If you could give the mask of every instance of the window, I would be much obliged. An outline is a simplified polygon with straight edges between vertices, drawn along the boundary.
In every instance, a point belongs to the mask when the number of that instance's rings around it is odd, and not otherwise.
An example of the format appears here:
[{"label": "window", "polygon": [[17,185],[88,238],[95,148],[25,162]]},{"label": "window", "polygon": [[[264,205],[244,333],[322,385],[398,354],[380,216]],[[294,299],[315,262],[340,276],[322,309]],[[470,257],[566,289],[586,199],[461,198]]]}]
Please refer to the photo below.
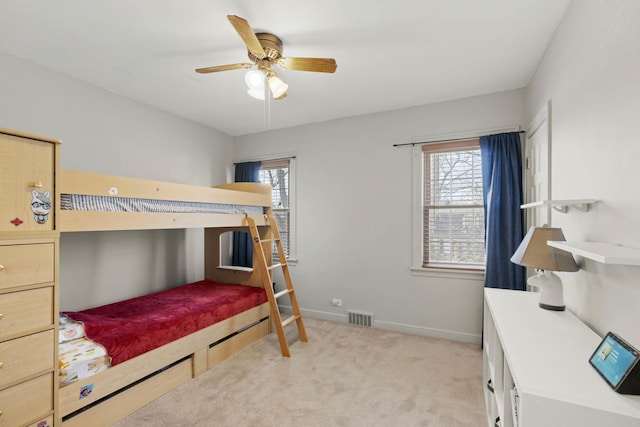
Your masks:
[{"label": "window", "polygon": [[[279,159],[262,161],[260,173],[260,182],[272,186],[272,214],[278,226],[284,251],[287,259],[291,260],[293,253],[293,241],[292,237],[294,228],[294,217],[292,209],[293,203],[293,183],[294,159]],[[279,256],[275,242],[272,244],[272,256],[274,262],[279,262]]]},{"label": "window", "polygon": [[421,214],[422,242],[422,268],[483,269],[485,259],[484,236],[484,217],[482,183],[482,170],[479,139],[421,145],[422,179],[422,210]]}]

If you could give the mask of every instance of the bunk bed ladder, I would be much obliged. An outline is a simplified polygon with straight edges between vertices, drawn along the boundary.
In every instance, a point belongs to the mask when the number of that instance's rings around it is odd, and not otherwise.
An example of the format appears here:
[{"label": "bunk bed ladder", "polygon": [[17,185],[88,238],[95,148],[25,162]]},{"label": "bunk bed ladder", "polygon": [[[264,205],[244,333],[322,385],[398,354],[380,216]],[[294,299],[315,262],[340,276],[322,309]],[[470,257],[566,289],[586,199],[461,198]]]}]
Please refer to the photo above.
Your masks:
[{"label": "bunk bed ladder", "polygon": [[[263,217],[268,221],[271,233],[270,234],[271,238],[263,239],[256,224],[255,220],[251,217],[247,215],[247,220],[252,238],[254,251],[257,256],[258,264],[270,305],[273,320],[281,350],[283,356],[290,357],[289,348],[284,328],[294,322],[296,323],[300,340],[304,342],[308,341],[304,325],[290,273],[277,224],[274,218],[268,214]],[[283,320],[279,311],[277,300],[288,294],[293,313],[292,315]],[[284,290],[275,293],[273,283],[271,271],[277,268],[281,268],[286,286]],[[272,251],[272,243],[275,241],[277,248],[280,262],[275,264],[268,264],[265,251]]]}]

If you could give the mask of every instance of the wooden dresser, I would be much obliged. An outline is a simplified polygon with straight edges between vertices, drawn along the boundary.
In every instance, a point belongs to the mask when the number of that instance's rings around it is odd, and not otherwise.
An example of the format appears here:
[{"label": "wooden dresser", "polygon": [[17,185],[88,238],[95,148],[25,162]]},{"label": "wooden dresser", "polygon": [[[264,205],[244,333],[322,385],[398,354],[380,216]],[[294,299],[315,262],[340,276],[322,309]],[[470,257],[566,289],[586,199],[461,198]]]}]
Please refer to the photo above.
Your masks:
[{"label": "wooden dresser", "polygon": [[57,424],[55,409],[57,400],[58,306],[58,261],[59,247],[58,214],[59,196],[56,190],[58,181],[60,140],[0,128],[0,427],[30,426],[37,427],[51,427]]}]

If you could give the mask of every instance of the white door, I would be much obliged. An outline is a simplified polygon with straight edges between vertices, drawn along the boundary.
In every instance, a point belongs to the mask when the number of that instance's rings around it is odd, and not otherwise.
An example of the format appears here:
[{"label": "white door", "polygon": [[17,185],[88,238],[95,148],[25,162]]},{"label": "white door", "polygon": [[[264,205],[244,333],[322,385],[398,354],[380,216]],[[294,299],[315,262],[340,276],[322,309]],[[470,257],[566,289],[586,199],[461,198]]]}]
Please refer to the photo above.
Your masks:
[{"label": "white door", "polygon": [[[529,203],[551,199],[551,125],[550,121],[551,101],[548,101],[547,105],[539,112],[527,129],[525,149],[525,203]],[[527,210],[526,215],[527,228],[533,226],[551,225],[551,206],[542,206],[544,207],[531,208]]]}]

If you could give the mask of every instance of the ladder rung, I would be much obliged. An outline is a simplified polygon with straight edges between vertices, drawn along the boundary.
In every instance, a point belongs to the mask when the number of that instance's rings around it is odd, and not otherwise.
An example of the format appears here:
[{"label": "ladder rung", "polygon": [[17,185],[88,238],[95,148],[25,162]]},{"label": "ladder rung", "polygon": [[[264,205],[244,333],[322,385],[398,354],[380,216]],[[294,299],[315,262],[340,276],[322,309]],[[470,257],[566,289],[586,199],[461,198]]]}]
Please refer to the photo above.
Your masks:
[{"label": "ladder rung", "polygon": [[267,267],[269,269],[267,270],[272,270],[276,268],[282,267],[284,265],[281,263],[278,263],[271,265]]},{"label": "ladder rung", "polygon": [[261,239],[260,242],[263,243],[267,243],[278,242],[282,239],[280,238],[274,238],[270,239]]},{"label": "ladder rung", "polygon": [[298,315],[293,315],[289,317],[282,321],[282,327],[285,327],[301,316]]},{"label": "ladder rung", "polygon": [[273,295],[277,299],[283,296],[288,294],[289,293],[293,292],[293,290],[291,289],[285,289]]}]

